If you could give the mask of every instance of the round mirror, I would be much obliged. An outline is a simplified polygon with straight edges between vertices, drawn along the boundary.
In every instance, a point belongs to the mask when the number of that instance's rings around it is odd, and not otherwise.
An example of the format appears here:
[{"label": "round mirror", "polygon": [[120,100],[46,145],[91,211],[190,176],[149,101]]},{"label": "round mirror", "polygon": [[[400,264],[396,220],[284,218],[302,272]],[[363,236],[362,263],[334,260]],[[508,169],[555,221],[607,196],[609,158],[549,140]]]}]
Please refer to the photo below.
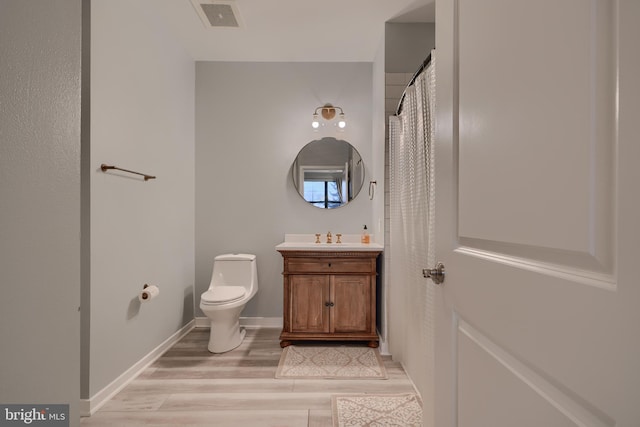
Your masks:
[{"label": "round mirror", "polygon": [[345,205],[356,197],[363,186],[365,173],[364,164],[357,150],[348,142],[330,137],[326,137],[319,140],[314,140],[301,149],[297,156],[292,168],[292,176],[294,185],[301,197],[310,204],[319,208],[328,209],[336,208]]}]

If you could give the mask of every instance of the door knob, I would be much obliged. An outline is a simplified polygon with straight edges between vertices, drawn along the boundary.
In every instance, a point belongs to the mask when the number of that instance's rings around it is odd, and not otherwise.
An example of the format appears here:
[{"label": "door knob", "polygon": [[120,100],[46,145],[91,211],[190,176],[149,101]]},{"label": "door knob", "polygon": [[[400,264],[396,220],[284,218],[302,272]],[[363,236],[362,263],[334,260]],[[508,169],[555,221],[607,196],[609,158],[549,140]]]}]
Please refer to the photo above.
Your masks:
[{"label": "door knob", "polygon": [[423,269],[423,275],[425,278],[429,278],[436,284],[440,284],[444,282],[445,276],[445,266],[439,261],[434,269]]}]

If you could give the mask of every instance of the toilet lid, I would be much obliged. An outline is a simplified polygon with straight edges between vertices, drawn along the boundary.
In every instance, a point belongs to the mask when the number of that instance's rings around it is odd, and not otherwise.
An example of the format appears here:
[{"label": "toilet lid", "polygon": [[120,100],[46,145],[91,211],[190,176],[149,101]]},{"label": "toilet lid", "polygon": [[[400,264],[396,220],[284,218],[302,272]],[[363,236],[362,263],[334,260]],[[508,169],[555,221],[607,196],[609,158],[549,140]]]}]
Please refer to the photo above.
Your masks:
[{"label": "toilet lid", "polygon": [[215,286],[202,294],[201,301],[206,304],[214,304],[230,302],[237,300],[241,298],[245,295],[246,291],[245,287],[239,286]]}]

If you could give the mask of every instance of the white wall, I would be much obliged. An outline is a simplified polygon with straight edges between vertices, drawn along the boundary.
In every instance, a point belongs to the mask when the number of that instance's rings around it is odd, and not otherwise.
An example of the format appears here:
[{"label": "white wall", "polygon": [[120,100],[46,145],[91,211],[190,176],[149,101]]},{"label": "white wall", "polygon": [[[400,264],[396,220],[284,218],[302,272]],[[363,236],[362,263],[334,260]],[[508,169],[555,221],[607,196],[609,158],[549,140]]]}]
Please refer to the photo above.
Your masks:
[{"label": "white wall", "polygon": [[[91,182],[91,252],[89,397],[93,396],[193,318],[194,248],[194,107],[195,63],[167,32],[158,24],[149,8],[144,8],[139,1],[121,0],[92,1],[91,38],[91,157],[89,174]],[[102,162],[154,175],[158,178],[145,182],[140,178],[117,172],[102,173],[99,169]],[[160,296],[141,306],[136,297],[146,282],[160,286]]]},{"label": "white wall", "polygon": [[[247,63],[197,62],[196,69],[196,303],[209,284],[213,258],[218,254],[230,252],[246,252],[257,254],[259,285],[258,295],[245,307],[243,316],[282,317],[282,258],[274,247],[283,240],[285,233],[359,233],[365,223],[371,228],[372,208],[366,193],[372,165],[372,63]],[[324,210],[308,205],[294,189],[291,178],[291,166],[299,150],[309,142],[324,136],[334,136],[349,142],[360,152],[366,167],[365,185],[359,197],[347,205],[333,210]],[[343,108],[348,120],[347,129],[340,134],[327,127],[316,133],[311,130],[310,121],[315,108],[327,102]],[[195,316],[204,316],[197,307]]]},{"label": "white wall", "polygon": [[0,2],[0,118],[0,269],[2,294],[0,304],[0,403],[5,404],[70,404],[70,426],[77,426],[80,373],[80,95],[81,43],[81,1],[32,1],[12,0]]},{"label": "white wall", "polygon": [[[382,39],[373,63],[373,78],[372,91],[373,103],[372,119],[373,168],[375,172],[371,179],[377,182],[372,192],[373,198],[372,204],[374,232],[378,237],[378,242],[385,244],[386,227],[385,218],[386,167],[386,147],[385,142],[387,118],[385,114],[385,56],[384,39]],[[382,253],[381,257],[378,285],[377,303],[378,307],[378,328],[381,338],[382,350],[388,351],[386,343],[388,339],[387,328],[387,284],[385,279],[386,273],[385,260],[386,254]],[[367,188],[367,197],[369,189]]]},{"label": "white wall", "polygon": [[385,23],[385,42],[386,46],[385,53],[385,69],[387,73],[414,73],[435,46],[435,23]]}]

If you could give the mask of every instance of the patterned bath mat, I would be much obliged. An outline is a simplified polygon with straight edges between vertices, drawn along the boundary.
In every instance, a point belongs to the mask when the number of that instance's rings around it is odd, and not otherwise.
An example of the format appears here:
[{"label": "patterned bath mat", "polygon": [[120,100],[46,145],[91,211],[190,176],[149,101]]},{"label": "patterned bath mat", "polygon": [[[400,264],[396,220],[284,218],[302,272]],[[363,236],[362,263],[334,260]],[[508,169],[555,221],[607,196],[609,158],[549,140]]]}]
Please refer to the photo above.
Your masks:
[{"label": "patterned bath mat", "polygon": [[387,379],[387,374],[379,353],[377,349],[366,347],[344,346],[304,346],[292,345],[284,348],[276,374],[275,378],[334,379]]},{"label": "patterned bath mat", "polygon": [[334,427],[381,426],[414,427],[422,426],[422,406],[418,397],[414,394],[353,394],[351,395],[338,395],[332,396],[332,414]]}]

